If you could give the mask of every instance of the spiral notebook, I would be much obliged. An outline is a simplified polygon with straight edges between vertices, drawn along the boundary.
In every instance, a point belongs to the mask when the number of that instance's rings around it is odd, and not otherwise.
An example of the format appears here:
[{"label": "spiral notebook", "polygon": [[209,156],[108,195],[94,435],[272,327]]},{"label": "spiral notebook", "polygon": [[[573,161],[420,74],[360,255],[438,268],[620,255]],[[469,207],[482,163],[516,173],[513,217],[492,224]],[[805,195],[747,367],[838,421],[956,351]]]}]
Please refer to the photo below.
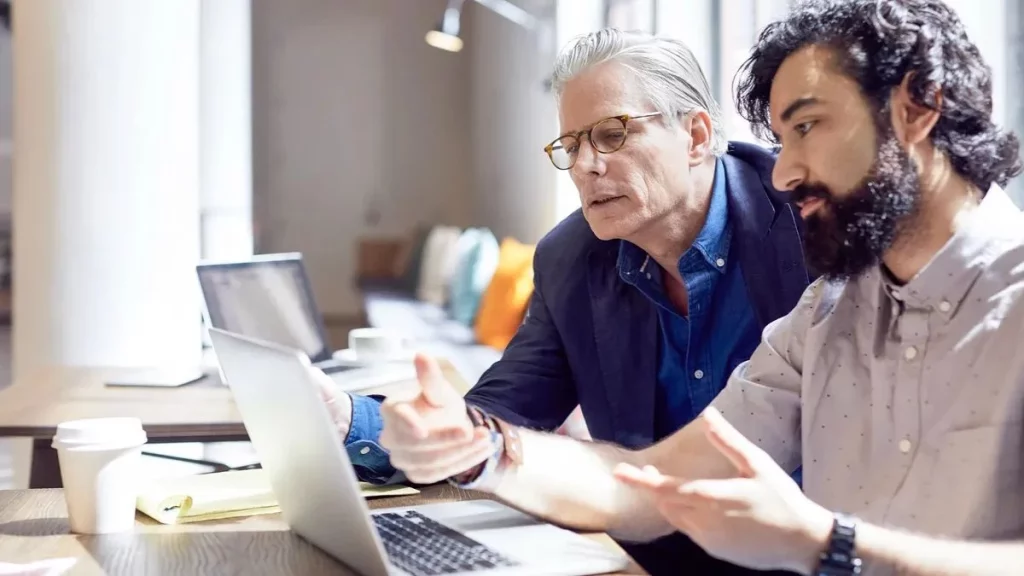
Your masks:
[{"label": "spiral notebook", "polygon": [[[262,469],[254,469],[195,475],[157,480],[144,485],[137,499],[137,509],[162,524],[177,524],[215,520],[281,512],[267,476]],[[412,495],[419,492],[414,488],[399,485],[379,486],[361,482],[363,496],[369,498]]]}]

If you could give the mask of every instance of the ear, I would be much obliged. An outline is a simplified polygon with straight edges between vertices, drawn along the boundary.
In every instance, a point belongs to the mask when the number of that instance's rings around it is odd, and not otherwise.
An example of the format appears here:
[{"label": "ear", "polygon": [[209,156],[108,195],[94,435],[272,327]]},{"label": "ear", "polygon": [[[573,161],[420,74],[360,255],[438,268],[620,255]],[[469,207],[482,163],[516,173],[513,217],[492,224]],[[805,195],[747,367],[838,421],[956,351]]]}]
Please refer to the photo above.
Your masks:
[{"label": "ear", "polygon": [[942,104],[942,95],[941,90],[936,89],[935,96],[935,110],[914,101],[909,86],[913,73],[908,73],[900,84],[893,92],[891,100],[892,125],[898,139],[906,146],[911,146],[919,143],[927,139],[939,118]]},{"label": "ear", "polygon": [[709,114],[703,110],[696,110],[682,117],[680,121],[684,124],[683,128],[690,134],[690,144],[688,152],[689,163],[691,167],[703,164],[711,153],[711,145],[713,130]]}]

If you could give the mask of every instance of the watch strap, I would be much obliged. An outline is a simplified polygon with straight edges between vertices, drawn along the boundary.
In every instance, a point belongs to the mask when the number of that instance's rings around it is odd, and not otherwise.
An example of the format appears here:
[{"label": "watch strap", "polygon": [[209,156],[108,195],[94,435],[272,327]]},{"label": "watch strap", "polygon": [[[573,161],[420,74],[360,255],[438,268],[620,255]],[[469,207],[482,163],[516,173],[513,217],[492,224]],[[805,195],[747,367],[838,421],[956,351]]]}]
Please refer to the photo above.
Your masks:
[{"label": "watch strap", "polygon": [[522,464],[523,458],[521,437],[516,427],[500,419],[491,417],[496,426],[502,438],[503,446],[502,454],[506,464],[518,466]]},{"label": "watch strap", "polygon": [[820,556],[818,566],[814,572],[814,576],[851,576],[861,574],[861,560],[856,554],[856,519],[845,514],[835,513],[832,529],[827,547]]},{"label": "watch strap", "polygon": [[477,489],[483,487],[498,470],[507,466],[509,462],[518,465],[521,461],[522,448],[517,430],[507,423],[488,414],[479,408],[467,405],[467,414],[474,427],[485,427],[490,431],[495,450],[490,457],[472,468],[448,479],[449,483],[464,489]]}]

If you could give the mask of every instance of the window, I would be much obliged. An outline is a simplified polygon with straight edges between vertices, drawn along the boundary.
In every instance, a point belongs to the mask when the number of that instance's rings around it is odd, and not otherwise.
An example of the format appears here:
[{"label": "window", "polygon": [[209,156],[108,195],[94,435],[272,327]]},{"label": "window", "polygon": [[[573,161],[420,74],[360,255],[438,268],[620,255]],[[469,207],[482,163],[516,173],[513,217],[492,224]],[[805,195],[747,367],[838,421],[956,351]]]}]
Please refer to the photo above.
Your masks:
[{"label": "window", "polygon": [[605,7],[605,26],[626,30],[639,30],[650,33],[655,33],[656,24],[655,19],[655,0],[607,0]]},{"label": "window", "polygon": [[[1014,131],[1020,138],[1024,139],[1024,101],[1017,96],[1024,87],[1024,0],[1007,0],[1006,8],[1007,38],[1007,76],[1005,84],[1006,88],[1006,124],[1007,128]],[[1018,207],[1024,208],[1024,176],[1018,176],[1008,185],[1008,190],[1017,202]]]},{"label": "window", "polygon": [[759,32],[765,25],[783,15],[789,6],[789,0],[693,0],[683,3],[672,0],[658,0],[656,15],[657,33],[682,40],[690,47],[701,66],[723,111],[724,128],[730,140],[756,141],[747,122],[737,114],[733,93],[733,84],[737,70],[747,58]]},{"label": "window", "polygon": [[657,0],[655,33],[680,40],[686,43],[694,54],[700,65],[702,70],[714,87],[714,72],[716,68],[714,45],[717,35],[712,29],[714,6],[714,0],[690,0],[686,2],[675,0]]},{"label": "window", "polygon": [[[981,3],[965,0],[945,0],[956,11],[964,25],[971,41],[976,44],[985,62],[992,68],[993,120],[996,125],[1017,134],[1018,138],[1024,139],[1024,106],[1019,96],[1024,84],[1024,0],[1006,0]],[[1008,184],[1007,191],[1020,207],[1024,207],[1024,177],[1018,176]]]}]

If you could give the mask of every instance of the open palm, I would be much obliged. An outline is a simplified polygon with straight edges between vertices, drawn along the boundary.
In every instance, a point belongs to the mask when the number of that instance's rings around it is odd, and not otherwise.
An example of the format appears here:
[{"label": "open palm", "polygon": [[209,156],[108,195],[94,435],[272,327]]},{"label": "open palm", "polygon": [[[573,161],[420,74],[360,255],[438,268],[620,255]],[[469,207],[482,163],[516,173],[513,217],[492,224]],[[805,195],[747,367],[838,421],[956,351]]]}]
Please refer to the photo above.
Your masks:
[{"label": "open palm", "polygon": [[389,450],[392,465],[403,471],[410,480],[421,483],[432,483],[463,472],[486,460],[495,450],[487,429],[474,427],[467,414],[465,401],[453,386],[445,380],[436,362],[428,357],[418,354],[415,360],[419,390],[411,399],[390,398],[383,403],[381,412],[384,420],[384,429],[381,435],[381,445]]},{"label": "open palm", "polygon": [[806,497],[794,481],[763,451],[744,437],[712,408],[701,415],[707,422],[707,438],[736,468],[737,476],[729,479],[690,480],[665,476],[651,466],[642,469],[620,464],[615,474],[626,483],[650,492],[659,511],[668,522],[691,538],[712,555],[750,568],[802,570],[814,565],[832,526],[832,514]]}]

